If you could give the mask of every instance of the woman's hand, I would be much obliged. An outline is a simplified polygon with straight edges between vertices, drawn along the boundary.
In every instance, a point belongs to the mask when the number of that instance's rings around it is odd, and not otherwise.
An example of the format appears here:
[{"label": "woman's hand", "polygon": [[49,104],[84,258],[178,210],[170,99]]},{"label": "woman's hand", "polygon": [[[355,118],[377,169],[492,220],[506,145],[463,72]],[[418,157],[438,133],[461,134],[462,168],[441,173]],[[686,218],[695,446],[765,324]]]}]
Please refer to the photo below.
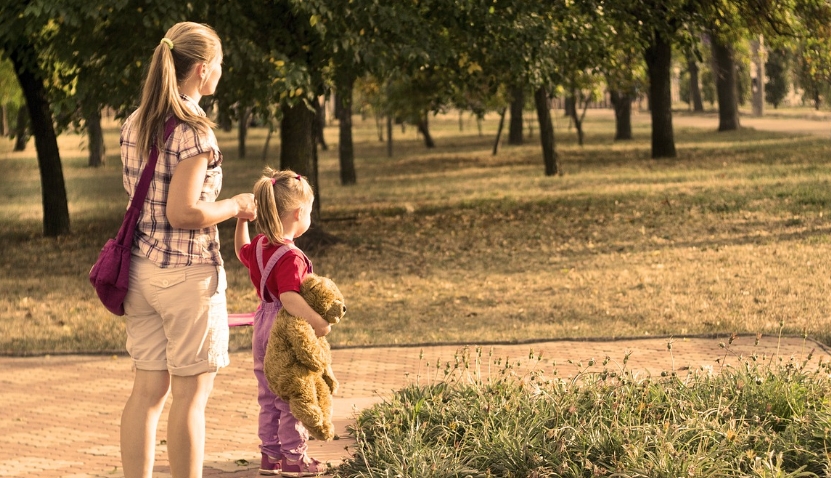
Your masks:
[{"label": "woman's hand", "polygon": [[238,219],[243,219],[251,221],[256,220],[257,213],[253,193],[244,193],[234,196],[232,199],[236,202],[238,210],[234,217]]}]

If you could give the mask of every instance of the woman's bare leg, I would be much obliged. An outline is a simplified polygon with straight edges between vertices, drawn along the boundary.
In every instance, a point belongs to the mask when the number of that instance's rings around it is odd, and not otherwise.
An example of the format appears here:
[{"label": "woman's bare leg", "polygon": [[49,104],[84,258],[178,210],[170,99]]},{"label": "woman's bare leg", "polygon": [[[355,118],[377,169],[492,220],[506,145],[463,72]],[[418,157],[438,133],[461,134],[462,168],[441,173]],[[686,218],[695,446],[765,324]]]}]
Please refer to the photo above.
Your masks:
[{"label": "woman's bare leg", "polygon": [[172,376],[171,388],[173,397],[168,422],[168,451],[171,473],[174,478],[198,478],[202,477],[205,441],[205,408],[212,389],[216,373],[205,373],[195,376]]},{"label": "woman's bare leg", "polygon": [[121,419],[120,439],[123,471],[125,478],[151,478],[154,466],[156,434],[157,425],[165,403],[170,384],[170,377],[167,371],[152,371],[136,370],[133,389],[123,411]]}]

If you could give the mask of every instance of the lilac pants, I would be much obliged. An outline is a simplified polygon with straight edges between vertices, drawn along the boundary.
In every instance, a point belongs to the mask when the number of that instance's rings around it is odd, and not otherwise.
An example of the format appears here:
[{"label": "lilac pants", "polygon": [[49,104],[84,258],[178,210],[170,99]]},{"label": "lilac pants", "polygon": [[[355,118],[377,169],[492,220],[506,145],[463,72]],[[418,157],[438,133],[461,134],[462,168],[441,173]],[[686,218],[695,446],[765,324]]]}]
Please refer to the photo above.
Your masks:
[{"label": "lilac pants", "polygon": [[258,400],[260,407],[258,426],[258,434],[261,441],[261,451],[271,457],[278,457],[285,456],[292,461],[297,460],[305,455],[307,448],[308,432],[302,424],[290,412],[289,404],[278,397],[271,391],[263,371],[265,354],[271,329],[275,316],[282,306],[280,302],[267,302],[263,301],[254,318],[252,343],[254,366],[254,371],[258,384]]}]

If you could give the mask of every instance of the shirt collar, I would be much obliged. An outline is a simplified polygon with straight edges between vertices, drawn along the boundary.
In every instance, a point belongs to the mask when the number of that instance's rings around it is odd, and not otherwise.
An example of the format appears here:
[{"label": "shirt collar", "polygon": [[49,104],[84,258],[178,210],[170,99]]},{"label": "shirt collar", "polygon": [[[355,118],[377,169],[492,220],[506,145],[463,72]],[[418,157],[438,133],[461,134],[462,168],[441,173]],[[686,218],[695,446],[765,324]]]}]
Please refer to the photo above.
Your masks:
[{"label": "shirt collar", "polygon": [[182,93],[179,94],[181,99],[187,103],[190,107],[195,112],[200,116],[206,116],[205,112],[198,103],[188,96]]}]

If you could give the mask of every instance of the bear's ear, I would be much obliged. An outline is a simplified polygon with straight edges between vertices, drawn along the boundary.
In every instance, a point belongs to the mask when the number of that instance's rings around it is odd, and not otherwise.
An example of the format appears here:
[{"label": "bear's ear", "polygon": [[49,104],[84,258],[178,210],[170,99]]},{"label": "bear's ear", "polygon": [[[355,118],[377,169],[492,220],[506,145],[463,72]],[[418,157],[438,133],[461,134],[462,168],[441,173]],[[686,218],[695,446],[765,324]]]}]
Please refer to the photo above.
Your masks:
[{"label": "bear's ear", "polygon": [[307,284],[311,288],[317,285],[323,281],[323,277],[313,273],[308,273],[305,277],[303,281],[303,285]]},{"label": "bear's ear", "polygon": [[308,273],[304,279],[301,285],[301,295],[305,296],[313,291],[321,285],[322,281],[322,277],[317,275],[313,273]]}]

